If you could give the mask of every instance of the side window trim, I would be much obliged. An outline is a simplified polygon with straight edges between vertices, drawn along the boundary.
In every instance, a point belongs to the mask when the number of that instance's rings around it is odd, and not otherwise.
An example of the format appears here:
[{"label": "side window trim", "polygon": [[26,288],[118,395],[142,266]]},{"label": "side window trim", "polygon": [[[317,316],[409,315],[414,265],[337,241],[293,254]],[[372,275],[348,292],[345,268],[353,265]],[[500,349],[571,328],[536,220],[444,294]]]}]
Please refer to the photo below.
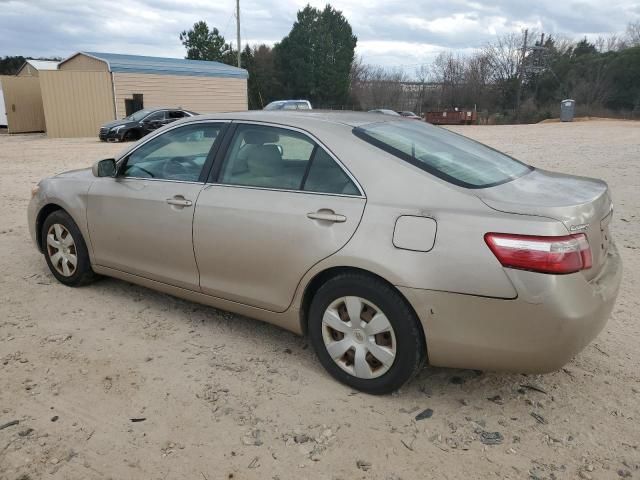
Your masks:
[{"label": "side window trim", "polygon": [[314,147],[312,153],[308,162],[307,163],[305,171],[301,180],[299,191],[305,191],[305,185],[310,171],[319,149],[319,145],[314,141]]},{"label": "side window trim", "polygon": [[[276,124],[258,121],[240,121],[232,120],[214,160],[213,167],[210,174],[205,183],[215,185],[237,188],[244,188],[268,190],[282,191],[320,195],[340,196],[349,197],[366,198],[365,192],[358,180],[340,160],[325,146],[314,136],[308,131],[286,125]],[[360,194],[342,194],[318,192],[291,189],[284,189],[242,185],[236,185],[220,183],[219,178],[225,157],[228,149],[234,136],[237,127],[242,125],[248,125],[265,126],[289,130],[306,136],[315,146],[303,177],[303,182],[305,182],[318,149],[322,149],[338,166],[354,184]],[[304,183],[300,186],[304,188]]]},{"label": "side window trim", "polygon": [[[157,181],[179,183],[206,183],[210,172],[217,154],[230,126],[231,122],[227,120],[202,120],[200,121],[183,123],[164,130],[160,134],[148,135],[149,138],[124,154],[117,162],[116,173],[116,178],[132,180]],[[169,132],[180,128],[200,124],[221,124],[220,132],[217,136],[210,149],[197,181],[188,181],[154,178],[129,177],[122,174],[130,156],[143,146],[157,138]]]}]

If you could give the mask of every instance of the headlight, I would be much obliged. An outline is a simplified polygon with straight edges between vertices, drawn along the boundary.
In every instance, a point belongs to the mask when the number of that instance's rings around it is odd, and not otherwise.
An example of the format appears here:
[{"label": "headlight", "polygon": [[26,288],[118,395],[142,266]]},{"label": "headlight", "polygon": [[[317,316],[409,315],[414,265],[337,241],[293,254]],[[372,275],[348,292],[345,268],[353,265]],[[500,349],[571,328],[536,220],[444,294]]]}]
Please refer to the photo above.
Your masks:
[{"label": "headlight", "polygon": [[38,185],[31,187],[31,198],[35,197],[38,193],[40,188],[40,186]]},{"label": "headlight", "polygon": [[111,128],[111,132],[117,133],[120,129],[121,129],[126,125],[122,125],[118,126]]}]

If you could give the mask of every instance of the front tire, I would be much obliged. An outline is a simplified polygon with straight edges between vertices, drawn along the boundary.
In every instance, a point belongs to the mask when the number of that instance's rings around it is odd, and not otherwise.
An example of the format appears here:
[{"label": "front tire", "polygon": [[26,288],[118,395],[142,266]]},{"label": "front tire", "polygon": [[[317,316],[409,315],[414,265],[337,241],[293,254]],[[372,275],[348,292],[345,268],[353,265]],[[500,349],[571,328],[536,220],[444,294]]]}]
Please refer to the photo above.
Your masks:
[{"label": "front tire", "polygon": [[124,134],[121,141],[125,142],[138,140],[139,136],[134,130],[129,130],[124,133]]},{"label": "front tire", "polygon": [[409,304],[393,287],[378,278],[358,273],[345,273],[330,279],[316,292],[309,310],[309,334],[311,342],[321,363],[330,374],[339,381],[353,388],[372,394],[388,394],[398,389],[418,373],[424,364],[426,357],[425,340],[419,321]]},{"label": "front tire", "polygon": [[62,210],[53,211],[45,220],[41,232],[41,239],[47,264],[50,270],[57,280],[68,286],[76,287],[84,285],[95,279],[95,274],[92,269],[86,245],[79,229],[69,214]]}]

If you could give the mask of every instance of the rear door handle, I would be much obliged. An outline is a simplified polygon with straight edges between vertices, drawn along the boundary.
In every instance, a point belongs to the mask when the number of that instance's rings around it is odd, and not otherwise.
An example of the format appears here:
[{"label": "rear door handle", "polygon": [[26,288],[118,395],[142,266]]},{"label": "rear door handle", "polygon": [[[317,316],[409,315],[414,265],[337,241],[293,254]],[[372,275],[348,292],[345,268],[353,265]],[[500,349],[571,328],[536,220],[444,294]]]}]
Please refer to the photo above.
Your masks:
[{"label": "rear door handle", "polygon": [[338,214],[330,210],[319,210],[321,211],[307,213],[307,217],[310,219],[330,222],[337,223],[342,223],[347,220],[346,216]]},{"label": "rear door handle", "polygon": [[188,200],[181,196],[174,196],[176,197],[166,199],[166,203],[172,205],[176,206],[185,207],[192,206],[192,201]]}]

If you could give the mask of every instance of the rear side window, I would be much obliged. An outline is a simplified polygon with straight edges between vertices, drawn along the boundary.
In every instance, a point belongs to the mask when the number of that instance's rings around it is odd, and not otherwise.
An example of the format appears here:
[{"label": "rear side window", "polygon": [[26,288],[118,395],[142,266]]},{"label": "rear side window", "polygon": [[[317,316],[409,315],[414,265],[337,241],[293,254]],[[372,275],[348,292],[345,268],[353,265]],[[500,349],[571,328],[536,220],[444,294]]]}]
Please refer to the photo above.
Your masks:
[{"label": "rear side window", "polygon": [[359,195],[359,191],[351,180],[338,164],[322,149],[318,148],[311,164],[304,186],[305,191],[353,195]]},{"label": "rear side window", "polygon": [[451,183],[468,188],[485,188],[508,182],[528,173],[533,168],[491,148],[445,129],[420,122],[396,121],[392,122],[376,123],[354,128],[353,133],[367,142]]},{"label": "rear side window", "polygon": [[327,152],[306,135],[296,131],[276,127],[256,125],[239,125],[236,131],[222,166],[219,182],[223,184],[335,194],[360,195],[358,189],[350,178]]},{"label": "rear side window", "polygon": [[294,131],[279,128],[254,125],[241,125],[237,129],[223,165],[220,182],[227,184],[251,186],[281,189],[300,189],[308,163],[312,156],[316,145],[306,136]]}]

